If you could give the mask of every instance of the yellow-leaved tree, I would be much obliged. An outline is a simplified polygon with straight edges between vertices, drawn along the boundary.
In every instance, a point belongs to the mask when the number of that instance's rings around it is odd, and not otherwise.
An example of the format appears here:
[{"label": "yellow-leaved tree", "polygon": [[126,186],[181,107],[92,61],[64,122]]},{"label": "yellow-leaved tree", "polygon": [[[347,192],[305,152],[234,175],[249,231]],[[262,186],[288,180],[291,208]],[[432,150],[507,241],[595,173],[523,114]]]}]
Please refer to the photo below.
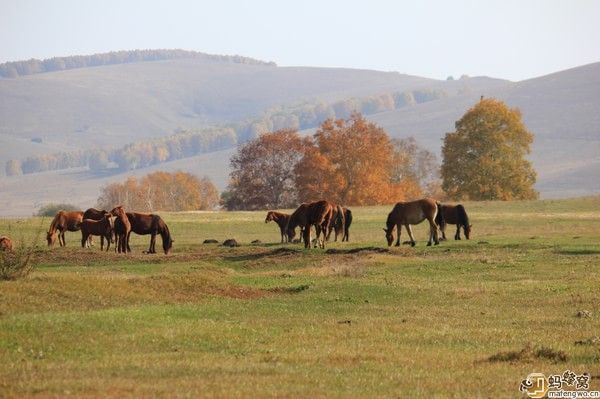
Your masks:
[{"label": "yellow-leaved tree", "polygon": [[505,200],[534,199],[539,196],[533,187],[536,181],[536,173],[531,164],[525,157],[530,151],[530,147],[534,137],[523,124],[520,111],[516,108],[511,109],[499,99],[482,99],[455,124],[456,131],[446,134],[442,150],[443,160],[441,169],[442,187],[449,197],[456,199],[485,200]]}]

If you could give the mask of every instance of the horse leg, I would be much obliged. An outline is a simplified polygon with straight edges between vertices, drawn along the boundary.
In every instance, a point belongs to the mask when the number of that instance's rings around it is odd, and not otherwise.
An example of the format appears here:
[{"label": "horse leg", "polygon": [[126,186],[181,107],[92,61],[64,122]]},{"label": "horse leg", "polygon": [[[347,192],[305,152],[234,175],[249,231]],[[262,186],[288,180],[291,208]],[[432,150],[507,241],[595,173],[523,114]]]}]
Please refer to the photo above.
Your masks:
[{"label": "horse leg", "polygon": [[454,238],[456,239],[454,240],[461,240],[460,233],[460,227],[461,225],[457,223],[457,230]]},{"label": "horse leg", "polygon": [[66,247],[65,235],[65,231],[63,231],[65,230],[61,231],[60,236],[58,236],[62,238],[62,242],[61,246],[65,246]]},{"label": "horse leg", "polygon": [[103,250],[103,245],[104,239],[106,236],[107,243],[107,247],[106,252],[108,252],[110,247],[111,239],[111,235],[109,232],[109,234],[105,236],[101,236],[101,250]]},{"label": "horse leg", "polygon": [[106,236],[102,235],[100,236],[101,246],[101,251],[103,250],[104,244],[104,237]]},{"label": "horse leg", "polygon": [[148,253],[155,253],[155,247],[156,235],[155,233],[151,233],[150,247],[149,248]]},{"label": "horse leg", "polygon": [[86,246],[88,237],[87,237],[85,233],[82,232],[82,238],[81,242],[82,248],[85,248]]},{"label": "horse leg", "polygon": [[432,238],[435,244],[435,245],[439,245],[438,228],[437,224],[435,222],[435,217],[431,217],[433,218],[428,218],[428,219],[430,226],[430,237],[428,242],[428,246],[431,246]]},{"label": "horse leg", "polygon": [[305,248],[310,248],[310,239],[311,241],[310,232],[310,225],[307,229],[306,226],[302,231],[302,237],[304,241],[304,244]]},{"label": "horse leg", "polygon": [[405,224],[405,227],[410,238],[410,242],[413,247],[416,245],[416,240],[415,242],[414,238],[410,224]]},{"label": "horse leg", "polygon": [[124,252],[131,252],[131,249],[129,244],[131,232],[132,232],[131,230],[126,233],[125,237]]}]

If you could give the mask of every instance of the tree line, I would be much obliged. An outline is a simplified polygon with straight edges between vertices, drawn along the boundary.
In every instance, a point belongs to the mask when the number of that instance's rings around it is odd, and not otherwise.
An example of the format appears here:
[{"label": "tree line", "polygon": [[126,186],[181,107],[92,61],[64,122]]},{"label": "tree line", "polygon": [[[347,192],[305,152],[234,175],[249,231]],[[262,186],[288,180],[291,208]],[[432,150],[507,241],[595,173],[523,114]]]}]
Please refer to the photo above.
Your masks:
[{"label": "tree line", "polygon": [[319,101],[309,102],[287,107],[275,107],[266,111],[261,118],[222,126],[184,131],[160,139],[135,142],[116,149],[104,149],[84,150],[43,155],[29,157],[23,160],[8,160],[5,165],[6,176],[12,176],[77,167],[87,167],[94,172],[114,167],[123,171],[136,169],[160,163],[189,157],[204,153],[233,147],[239,143],[244,143],[257,137],[263,133],[286,129],[307,129],[317,127],[327,119],[347,119],[354,111],[367,115],[401,108],[446,97],[445,91],[429,90],[413,90],[378,95],[361,98],[351,98],[328,104]]},{"label": "tree line", "polygon": [[159,210],[166,211],[185,211],[214,209],[219,203],[219,192],[212,182],[207,177],[199,178],[189,173],[181,172],[168,173],[164,172],[155,172],[138,179],[130,176],[124,183],[112,183],[102,188],[98,202],[98,206],[102,209],[110,209],[117,204],[122,205],[127,209],[143,212],[150,212]]},{"label": "tree line", "polygon": [[266,65],[275,66],[276,64],[272,62],[267,62],[243,56],[213,55],[200,52],[177,49],[157,49],[155,50],[141,50],[119,51],[89,55],[81,55],[61,57],[55,57],[42,60],[34,59],[20,61],[8,62],[0,64],[0,77],[5,78],[15,78],[22,76],[40,73],[106,65],[110,65],[139,62],[178,59],[200,59],[212,61],[258,65]]}]

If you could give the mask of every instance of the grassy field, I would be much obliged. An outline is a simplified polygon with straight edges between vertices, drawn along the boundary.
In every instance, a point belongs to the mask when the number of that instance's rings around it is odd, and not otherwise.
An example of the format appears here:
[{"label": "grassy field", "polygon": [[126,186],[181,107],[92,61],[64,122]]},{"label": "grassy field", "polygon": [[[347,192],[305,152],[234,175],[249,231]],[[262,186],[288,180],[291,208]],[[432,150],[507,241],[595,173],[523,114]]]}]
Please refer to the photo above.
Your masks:
[{"label": "grassy field", "polygon": [[[566,369],[592,375],[591,389],[600,390],[600,197],[571,200],[465,204],[474,225],[471,241],[447,241],[436,247],[425,247],[427,233],[424,224],[416,227],[417,246],[378,251],[370,247],[386,249],[382,226],[391,207],[355,208],[350,243],[329,243],[336,253],[302,249],[297,245],[280,245],[277,226],[264,223],[265,212],[163,214],[175,238],[173,254],[144,255],[148,237],[135,237],[134,253],[126,256],[78,247],[79,234],[67,233],[67,248],[46,248],[40,236],[40,247],[35,254],[36,270],[24,280],[0,281],[0,397],[441,397],[467,398],[520,397],[519,384],[529,373],[562,374]],[[0,235],[9,233],[18,242],[30,242],[39,228],[51,222],[34,218],[25,220],[0,220]],[[206,239],[235,238],[243,245],[234,249],[201,243]]]}]

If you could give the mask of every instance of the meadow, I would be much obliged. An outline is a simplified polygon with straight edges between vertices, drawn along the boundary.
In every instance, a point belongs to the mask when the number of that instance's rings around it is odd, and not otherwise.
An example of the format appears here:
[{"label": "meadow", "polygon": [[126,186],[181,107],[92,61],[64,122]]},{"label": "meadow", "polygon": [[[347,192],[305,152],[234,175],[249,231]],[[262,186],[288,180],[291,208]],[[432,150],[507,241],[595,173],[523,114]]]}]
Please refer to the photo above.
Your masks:
[{"label": "meadow", "polygon": [[[115,397],[330,397],[349,398],[392,397],[465,398],[520,397],[519,384],[529,373],[561,374],[566,370],[592,375],[591,389],[600,391],[600,196],[567,200],[465,203],[473,228],[471,240],[453,241],[454,228],[447,230],[448,240],[435,247],[426,247],[427,225],[415,227],[416,246],[387,247],[382,229],[391,206],[352,208],[354,216],[349,243],[329,243],[326,250],[306,250],[297,244],[281,244],[277,225],[264,223],[265,212],[223,212],[161,213],[176,240],[171,254],[146,255],[149,237],[133,237],[133,254],[100,253],[99,247],[81,249],[79,233],[67,233],[67,248],[47,248],[42,236],[37,236],[33,273],[21,280],[0,282],[0,397]],[[9,234],[19,246],[34,240],[38,231],[48,227],[50,219],[0,219],[0,234]],[[206,238],[221,241],[233,237],[242,245],[234,248],[202,243]]]}]

